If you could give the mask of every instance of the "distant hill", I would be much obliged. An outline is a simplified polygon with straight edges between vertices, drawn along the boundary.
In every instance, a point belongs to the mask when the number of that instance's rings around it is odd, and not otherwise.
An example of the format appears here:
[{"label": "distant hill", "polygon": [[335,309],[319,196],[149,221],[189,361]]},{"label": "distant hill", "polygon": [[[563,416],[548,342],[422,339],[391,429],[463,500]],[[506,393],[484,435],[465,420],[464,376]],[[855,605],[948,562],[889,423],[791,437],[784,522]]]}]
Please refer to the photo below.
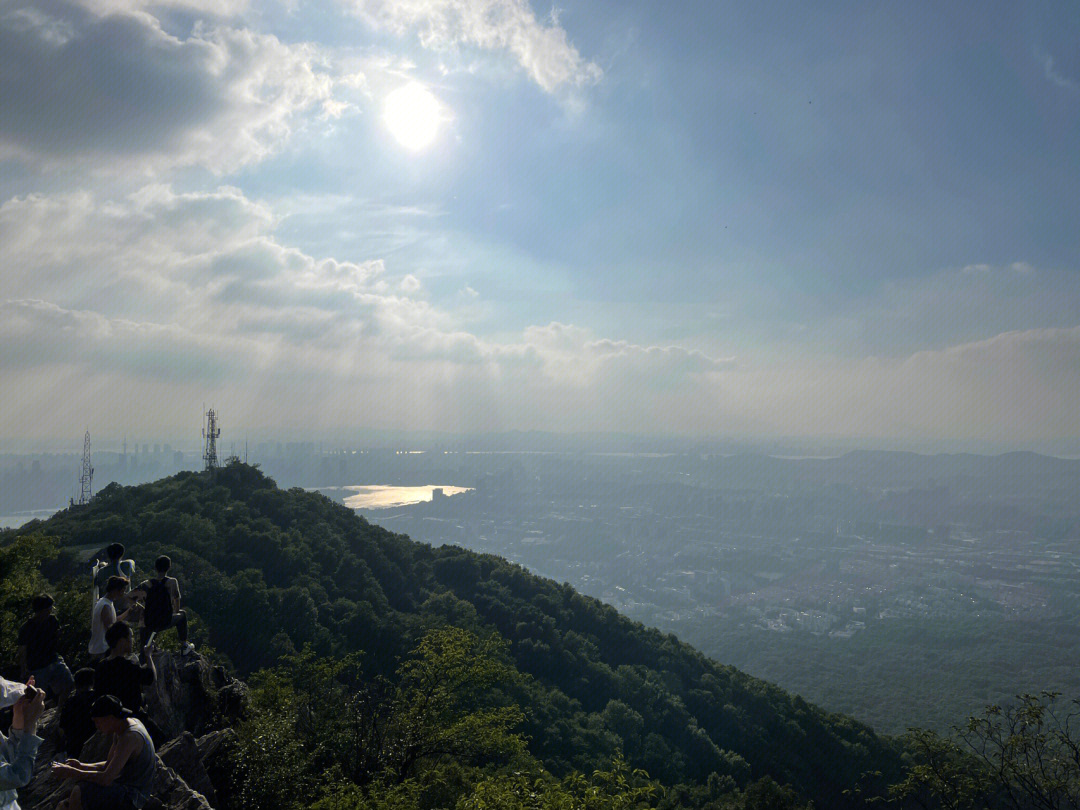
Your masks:
[{"label": "distant hill", "polygon": [[235,463],[212,473],[187,473],[136,487],[108,486],[88,506],[71,508],[18,531],[48,534],[70,549],[124,542],[145,573],[157,553],[170,553],[186,599],[211,643],[243,675],[274,663],[281,654],[310,644],[323,656],[364,650],[364,666],[373,673],[388,673],[426,629],[450,623],[481,634],[494,629],[508,641],[518,670],[533,677],[526,686],[530,748],[552,771],[587,770],[622,749],[630,763],[668,784],[704,782],[714,772],[744,782],[767,775],[792,786],[820,807],[843,807],[851,801],[843,794],[869,772],[884,772],[874,790],[900,774],[899,746],[849,718],[827,713],[772,685],[716,663],[675,638],[627,620],[610,607],[498,558],[453,547],[433,548],[374,526],[323,496],[298,489],[284,491],[253,467]]}]

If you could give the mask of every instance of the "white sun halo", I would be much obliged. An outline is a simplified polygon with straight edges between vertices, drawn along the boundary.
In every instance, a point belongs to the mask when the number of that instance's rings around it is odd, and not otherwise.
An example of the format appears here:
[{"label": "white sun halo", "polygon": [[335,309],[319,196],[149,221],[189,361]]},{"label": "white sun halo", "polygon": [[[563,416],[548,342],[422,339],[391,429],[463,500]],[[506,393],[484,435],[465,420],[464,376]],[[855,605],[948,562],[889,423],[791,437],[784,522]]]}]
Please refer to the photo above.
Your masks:
[{"label": "white sun halo", "polygon": [[412,82],[390,92],[384,100],[383,121],[390,132],[401,145],[413,151],[419,151],[431,145],[437,137],[443,118],[443,111],[441,103],[425,86],[417,82]]}]

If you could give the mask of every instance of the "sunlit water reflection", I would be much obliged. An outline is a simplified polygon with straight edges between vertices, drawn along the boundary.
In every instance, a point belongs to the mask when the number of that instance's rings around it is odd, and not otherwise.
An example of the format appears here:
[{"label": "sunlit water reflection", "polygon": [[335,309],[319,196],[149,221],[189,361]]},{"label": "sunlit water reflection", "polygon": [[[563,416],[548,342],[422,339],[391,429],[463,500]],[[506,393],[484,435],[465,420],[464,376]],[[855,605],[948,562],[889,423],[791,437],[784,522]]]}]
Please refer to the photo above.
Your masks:
[{"label": "sunlit water reflection", "polygon": [[470,491],[469,487],[426,485],[422,486],[356,485],[341,488],[351,493],[344,498],[344,505],[354,509],[379,509],[399,507],[432,500],[434,491],[438,489],[447,497]]}]

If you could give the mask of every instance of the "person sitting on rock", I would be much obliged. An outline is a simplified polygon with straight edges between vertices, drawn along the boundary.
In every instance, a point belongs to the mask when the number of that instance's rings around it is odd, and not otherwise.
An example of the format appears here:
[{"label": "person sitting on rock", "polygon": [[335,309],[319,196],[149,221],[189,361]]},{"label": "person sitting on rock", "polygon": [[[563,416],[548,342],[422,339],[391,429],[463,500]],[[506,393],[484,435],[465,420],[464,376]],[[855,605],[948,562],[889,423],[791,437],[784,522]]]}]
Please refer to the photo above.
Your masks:
[{"label": "person sitting on rock", "polygon": [[[100,567],[95,569],[94,584],[99,598],[105,594],[110,577],[117,576],[125,577],[130,581],[134,579],[136,567],[134,561],[130,559],[122,559],[125,551],[124,544],[115,542],[106,547],[106,556],[108,561]],[[124,611],[128,606],[125,599],[118,607]]]},{"label": "person sitting on rock", "polygon": [[60,624],[53,612],[54,600],[49,594],[41,594],[33,598],[31,605],[34,614],[19,630],[17,642],[17,654],[22,680],[32,676],[39,688],[44,688],[62,706],[73,683],[72,675],[63,658],[58,651]]},{"label": "person sitting on rock", "polygon": [[[44,710],[45,691],[34,688],[32,677],[25,685],[0,679],[0,693],[4,698],[4,704],[13,706],[13,720],[8,735],[0,734],[0,810],[19,810],[16,790],[29,784],[33,774],[37,752],[43,741],[37,734],[37,724]],[[6,703],[12,697],[16,698],[13,703]]]},{"label": "person sitting on rock", "polygon": [[52,766],[53,774],[62,780],[78,780],[68,799],[58,805],[56,810],[136,810],[143,807],[151,798],[157,766],[155,745],[145,726],[113,695],[103,695],[96,699],[91,711],[96,730],[113,737],[106,761],[88,764],[72,758]]},{"label": "person sitting on rock", "polygon": [[59,723],[61,738],[57,745],[58,751],[69,752],[77,757],[86,741],[93,735],[95,728],[92,718],[91,709],[98,695],[94,690],[95,671],[90,668],[82,668],[74,674],[74,691],[61,709]]},{"label": "person sitting on rock", "polygon": [[105,637],[107,630],[117,621],[127,620],[138,609],[136,603],[120,614],[118,605],[122,602],[129,585],[128,579],[121,576],[112,576],[107,580],[105,593],[94,606],[92,614],[92,634],[88,649],[93,659],[99,660],[108,653],[109,647]]},{"label": "person sitting on rock", "polygon": [[144,725],[158,742],[163,741],[160,730],[144,711],[143,688],[154,684],[157,674],[152,655],[152,645],[142,648],[138,662],[132,654],[133,632],[129,624],[121,620],[113,624],[105,634],[109,649],[108,656],[95,667],[94,691],[99,696],[112,695]]},{"label": "person sitting on rock", "polygon": [[193,651],[193,647],[188,641],[188,628],[186,612],[180,608],[180,592],[178,582],[175,578],[168,576],[171,565],[171,559],[163,554],[155,562],[155,578],[146,580],[138,586],[138,591],[145,593],[145,603],[141,641],[143,645],[149,642],[151,634],[161,632],[172,627],[176,628],[181,647],[181,652],[185,655]]}]

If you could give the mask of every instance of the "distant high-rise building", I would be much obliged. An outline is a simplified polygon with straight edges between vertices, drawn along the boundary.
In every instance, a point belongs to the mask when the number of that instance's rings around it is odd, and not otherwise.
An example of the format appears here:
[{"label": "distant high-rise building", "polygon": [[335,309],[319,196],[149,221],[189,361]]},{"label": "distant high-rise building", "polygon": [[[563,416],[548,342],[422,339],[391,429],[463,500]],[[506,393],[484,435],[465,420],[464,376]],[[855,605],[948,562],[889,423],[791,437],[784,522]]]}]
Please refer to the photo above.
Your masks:
[{"label": "distant high-rise building", "polygon": [[161,452],[161,446],[159,443],[155,443],[154,446],[153,452],[155,456],[160,454]]}]

